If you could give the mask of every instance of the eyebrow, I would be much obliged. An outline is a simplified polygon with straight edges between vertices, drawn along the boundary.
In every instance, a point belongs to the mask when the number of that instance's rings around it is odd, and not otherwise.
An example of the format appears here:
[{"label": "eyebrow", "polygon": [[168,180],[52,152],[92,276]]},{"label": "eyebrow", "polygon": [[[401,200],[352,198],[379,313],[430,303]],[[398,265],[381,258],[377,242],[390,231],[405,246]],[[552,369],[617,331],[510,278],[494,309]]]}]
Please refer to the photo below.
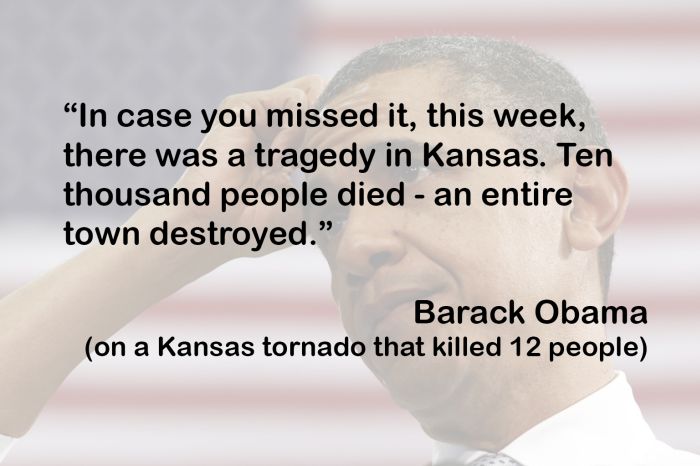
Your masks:
[{"label": "eyebrow", "polygon": [[424,141],[422,140],[407,138],[397,138],[386,140],[378,140],[366,145],[364,143],[362,147],[369,148],[373,148],[377,150],[377,152],[384,151],[387,149],[387,142],[391,142],[391,148],[409,148],[418,147],[422,148]]},{"label": "eyebrow", "polygon": [[[365,149],[375,149],[375,159],[373,166],[377,164],[377,158],[386,159],[387,142],[391,142],[391,149],[409,149],[414,157],[417,151],[421,152],[425,141],[411,138],[404,138],[394,139],[380,139],[365,143],[357,143]],[[320,174],[320,170],[315,172],[304,176],[304,178],[311,189],[319,187],[326,189],[335,187],[336,185],[330,177]],[[382,163],[381,168],[385,169],[394,167],[387,167]]]},{"label": "eyebrow", "polygon": [[335,185],[330,178],[326,176],[322,175],[317,173],[308,174],[304,175],[304,179],[308,184],[310,189],[321,188],[328,191],[327,187],[332,187]]},{"label": "eyebrow", "polygon": [[[386,160],[388,150],[408,149],[410,151],[412,158],[412,162],[417,157],[422,157],[423,146],[426,140],[401,137],[398,138],[379,140],[374,141],[367,144],[362,144],[362,147],[366,149],[375,149],[375,159],[374,164],[376,165],[378,160]],[[380,168],[380,169],[394,168],[383,163]],[[389,141],[392,146],[386,146]]]},{"label": "eyebrow", "polygon": [[[393,170],[403,167],[412,166],[416,166],[416,160],[422,160],[424,141],[406,137],[387,140],[374,142],[368,148],[375,148],[375,156],[373,170],[375,176],[385,176]],[[390,156],[393,161],[395,151],[403,151],[408,150],[410,154],[410,158],[407,166],[404,162],[400,162],[401,166],[393,165],[387,165],[387,160]],[[387,142],[391,142],[391,146],[387,146]],[[393,151],[391,155],[388,154],[389,151]],[[377,160],[383,160],[383,162],[377,162]],[[370,173],[370,177],[373,175]]]}]

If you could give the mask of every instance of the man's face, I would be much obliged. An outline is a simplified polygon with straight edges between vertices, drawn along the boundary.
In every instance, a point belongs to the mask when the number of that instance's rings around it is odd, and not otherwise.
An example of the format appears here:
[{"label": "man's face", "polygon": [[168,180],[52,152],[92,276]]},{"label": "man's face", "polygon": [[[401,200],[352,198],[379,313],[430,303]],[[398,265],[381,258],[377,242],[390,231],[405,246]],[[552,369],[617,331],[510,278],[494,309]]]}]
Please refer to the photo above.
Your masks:
[{"label": "man's face", "polygon": [[[513,299],[527,309],[543,297],[555,298],[566,292],[561,284],[569,281],[561,264],[562,216],[561,207],[484,207],[477,198],[484,187],[520,186],[526,180],[557,187],[556,169],[494,168],[443,168],[427,169],[422,167],[423,142],[444,142],[443,155],[448,148],[494,148],[520,147],[494,128],[429,128],[425,111],[431,101],[444,101],[456,108],[467,99],[447,96],[441,75],[421,68],[379,74],[334,98],[327,107],[363,109],[376,102],[385,110],[390,102],[403,101],[418,129],[390,128],[385,121],[377,128],[342,128],[309,132],[304,146],[342,148],[356,141],[359,147],[378,149],[373,171],[363,175],[349,169],[324,169],[310,176],[309,182],[327,187],[330,193],[353,182],[364,181],[364,188],[397,186],[400,180],[406,182],[406,206],[378,206],[344,208],[331,206],[312,215],[320,220],[332,220],[333,228],[317,238],[332,272],[332,291],[341,311],[344,326],[351,337],[369,344],[365,363],[388,388],[398,403],[412,412],[428,431],[445,429],[446,415],[459,405],[476,406],[487,410],[504,398],[503,391],[517,391],[529,367],[506,357],[431,357],[432,338],[468,337],[470,341],[493,341],[499,334],[505,347],[518,335],[538,334],[542,330],[515,325],[459,325],[415,324],[414,300],[429,299],[437,305],[495,306]],[[414,341],[422,335],[428,357],[375,357],[371,342],[377,337],[400,341]],[[437,207],[432,200],[437,187],[470,187],[474,198],[471,206]],[[413,153],[413,168],[383,167],[387,141],[394,147],[410,147]],[[478,102],[488,101],[488,96],[478,95]],[[414,199],[415,193],[425,194],[425,199]]]}]

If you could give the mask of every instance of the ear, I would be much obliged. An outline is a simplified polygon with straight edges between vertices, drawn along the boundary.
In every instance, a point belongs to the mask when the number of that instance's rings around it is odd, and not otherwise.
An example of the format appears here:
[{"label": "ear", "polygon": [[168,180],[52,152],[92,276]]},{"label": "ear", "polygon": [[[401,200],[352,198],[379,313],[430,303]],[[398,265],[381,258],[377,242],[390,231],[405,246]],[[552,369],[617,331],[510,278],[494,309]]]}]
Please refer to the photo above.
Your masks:
[{"label": "ear", "polygon": [[593,166],[587,167],[575,166],[575,177],[572,189],[573,197],[572,202],[564,217],[564,231],[572,248],[582,251],[592,250],[599,247],[616,231],[624,217],[628,201],[628,180],[623,168],[614,157],[611,166]]}]

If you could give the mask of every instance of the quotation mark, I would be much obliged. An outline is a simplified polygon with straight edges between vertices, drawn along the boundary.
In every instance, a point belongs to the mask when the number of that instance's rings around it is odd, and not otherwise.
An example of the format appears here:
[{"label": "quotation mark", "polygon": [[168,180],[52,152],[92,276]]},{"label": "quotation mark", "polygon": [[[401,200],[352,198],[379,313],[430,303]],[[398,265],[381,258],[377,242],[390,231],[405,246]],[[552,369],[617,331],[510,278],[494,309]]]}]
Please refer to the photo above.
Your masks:
[{"label": "quotation mark", "polygon": [[78,104],[76,103],[66,103],[64,107],[64,111],[67,113],[76,113],[78,110]]},{"label": "quotation mark", "polygon": [[[330,221],[320,221],[320,231],[329,231],[332,227],[332,222]],[[315,246],[316,242],[316,241],[311,239],[310,244]]]}]

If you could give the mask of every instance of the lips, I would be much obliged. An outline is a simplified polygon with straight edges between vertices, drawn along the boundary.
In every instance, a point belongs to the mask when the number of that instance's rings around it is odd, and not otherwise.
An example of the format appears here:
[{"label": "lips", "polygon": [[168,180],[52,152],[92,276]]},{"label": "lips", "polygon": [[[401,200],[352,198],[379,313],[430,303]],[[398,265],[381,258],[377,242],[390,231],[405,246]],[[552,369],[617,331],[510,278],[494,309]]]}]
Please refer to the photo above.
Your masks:
[{"label": "lips", "polygon": [[[397,288],[386,288],[388,289],[375,288],[378,292],[370,299],[360,299],[355,308],[355,327],[362,336],[365,342],[369,342],[376,334],[377,327],[390,315],[397,309],[409,304],[413,307],[414,302],[419,299],[426,299],[440,291],[444,287],[435,285],[427,286],[404,286]],[[413,322],[412,315],[405,317]]]}]

